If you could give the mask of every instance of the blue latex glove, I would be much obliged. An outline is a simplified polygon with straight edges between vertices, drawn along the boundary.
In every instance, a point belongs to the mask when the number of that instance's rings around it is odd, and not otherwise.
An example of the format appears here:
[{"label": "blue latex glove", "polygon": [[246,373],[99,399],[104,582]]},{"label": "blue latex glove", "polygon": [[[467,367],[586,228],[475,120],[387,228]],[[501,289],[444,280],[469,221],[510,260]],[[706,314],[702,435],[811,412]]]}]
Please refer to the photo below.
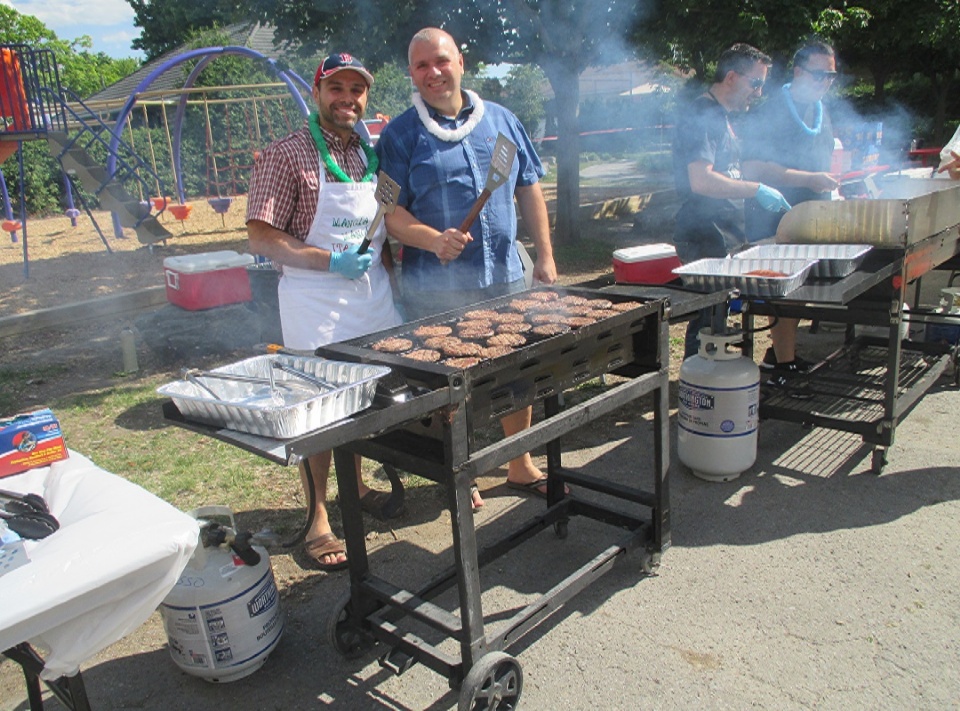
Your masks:
[{"label": "blue latex glove", "polygon": [[353,245],[350,249],[345,252],[331,252],[330,263],[329,268],[331,272],[338,273],[349,279],[357,279],[367,272],[372,262],[372,255],[369,251],[361,255],[358,253],[359,245]]},{"label": "blue latex glove", "polygon": [[775,189],[761,183],[758,187],[755,198],[761,207],[768,211],[778,213],[782,211],[789,211],[792,207],[785,199],[781,193]]}]

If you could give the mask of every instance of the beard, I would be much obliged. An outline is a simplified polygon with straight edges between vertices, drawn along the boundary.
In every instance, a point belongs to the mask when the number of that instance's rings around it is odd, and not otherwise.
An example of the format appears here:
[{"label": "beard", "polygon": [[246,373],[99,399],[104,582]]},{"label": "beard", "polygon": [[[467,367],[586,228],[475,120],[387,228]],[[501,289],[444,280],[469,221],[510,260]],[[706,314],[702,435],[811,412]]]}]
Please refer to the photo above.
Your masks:
[{"label": "beard", "polygon": [[338,112],[331,106],[319,107],[319,111],[322,122],[328,125],[347,130],[353,130],[357,123],[362,118],[363,112],[357,105],[350,105],[354,115],[350,117],[344,116]]}]

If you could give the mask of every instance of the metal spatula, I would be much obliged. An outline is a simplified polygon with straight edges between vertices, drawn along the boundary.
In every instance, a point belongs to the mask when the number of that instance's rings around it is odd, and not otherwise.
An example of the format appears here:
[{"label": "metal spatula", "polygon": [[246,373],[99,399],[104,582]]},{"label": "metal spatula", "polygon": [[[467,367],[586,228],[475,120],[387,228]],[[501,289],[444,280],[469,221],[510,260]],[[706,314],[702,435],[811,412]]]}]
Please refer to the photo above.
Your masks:
[{"label": "metal spatula", "polygon": [[509,177],[514,160],[516,156],[517,148],[516,144],[509,140],[504,134],[500,133],[494,147],[491,163],[484,187],[467,216],[459,227],[459,232],[466,232],[471,224],[477,217],[494,190],[504,184]]},{"label": "metal spatula", "polygon": [[382,171],[378,175],[378,181],[375,193],[375,198],[378,204],[378,208],[373,220],[368,228],[367,233],[358,250],[359,255],[365,253],[370,245],[371,238],[379,226],[385,214],[391,214],[395,209],[400,190],[400,186]]}]

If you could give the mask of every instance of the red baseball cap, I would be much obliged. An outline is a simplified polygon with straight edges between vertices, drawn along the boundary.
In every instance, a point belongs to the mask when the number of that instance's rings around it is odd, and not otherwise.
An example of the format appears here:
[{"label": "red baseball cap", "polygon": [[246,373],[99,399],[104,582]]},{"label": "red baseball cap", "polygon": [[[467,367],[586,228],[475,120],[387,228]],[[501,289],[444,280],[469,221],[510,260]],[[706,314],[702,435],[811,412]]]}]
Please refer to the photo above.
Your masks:
[{"label": "red baseball cap", "polygon": [[328,78],[338,72],[344,70],[350,70],[355,71],[363,76],[367,83],[368,87],[372,85],[374,81],[373,75],[363,66],[359,59],[347,53],[333,53],[326,57],[316,71],[314,82],[317,86],[321,79]]}]

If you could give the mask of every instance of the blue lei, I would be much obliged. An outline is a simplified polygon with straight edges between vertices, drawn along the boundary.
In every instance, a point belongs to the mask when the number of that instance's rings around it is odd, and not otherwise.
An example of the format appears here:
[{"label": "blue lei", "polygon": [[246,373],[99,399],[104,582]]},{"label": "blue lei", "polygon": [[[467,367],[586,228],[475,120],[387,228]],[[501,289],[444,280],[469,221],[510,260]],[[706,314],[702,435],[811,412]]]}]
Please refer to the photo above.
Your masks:
[{"label": "blue lei", "polygon": [[814,126],[809,128],[799,115],[790,91],[791,84],[782,85],[782,91],[785,96],[787,106],[792,116],[800,126],[805,133],[810,136],[817,136],[821,132],[822,126],[823,112],[822,101],[818,100],[814,105]]}]

